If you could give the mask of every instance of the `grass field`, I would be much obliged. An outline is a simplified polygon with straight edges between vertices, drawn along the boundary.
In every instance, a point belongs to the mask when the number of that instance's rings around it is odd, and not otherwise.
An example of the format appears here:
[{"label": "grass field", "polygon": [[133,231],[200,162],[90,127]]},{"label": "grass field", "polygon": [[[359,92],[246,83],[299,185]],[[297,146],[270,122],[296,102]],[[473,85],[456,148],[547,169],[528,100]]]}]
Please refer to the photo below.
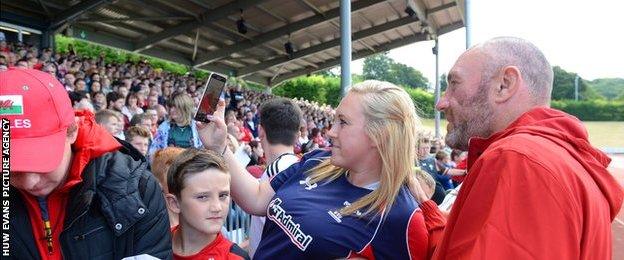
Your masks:
[{"label": "grass field", "polygon": [[[596,147],[603,148],[607,147],[612,148],[624,148],[624,122],[595,122],[584,122],[585,125],[589,133],[590,143]],[[434,119],[423,119],[423,124],[425,128],[434,133]],[[443,136],[446,132],[446,121],[442,119],[441,130]]]}]

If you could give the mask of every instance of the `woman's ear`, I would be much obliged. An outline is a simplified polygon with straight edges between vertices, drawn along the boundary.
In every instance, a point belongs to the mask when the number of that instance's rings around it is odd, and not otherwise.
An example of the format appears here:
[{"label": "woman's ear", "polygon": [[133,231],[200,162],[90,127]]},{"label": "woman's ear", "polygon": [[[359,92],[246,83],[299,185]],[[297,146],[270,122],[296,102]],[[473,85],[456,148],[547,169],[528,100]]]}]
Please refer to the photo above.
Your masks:
[{"label": "woman's ear", "polygon": [[165,197],[167,206],[168,209],[177,214],[180,214],[181,211],[179,203],[177,198],[175,195],[168,193],[164,195],[166,196]]}]

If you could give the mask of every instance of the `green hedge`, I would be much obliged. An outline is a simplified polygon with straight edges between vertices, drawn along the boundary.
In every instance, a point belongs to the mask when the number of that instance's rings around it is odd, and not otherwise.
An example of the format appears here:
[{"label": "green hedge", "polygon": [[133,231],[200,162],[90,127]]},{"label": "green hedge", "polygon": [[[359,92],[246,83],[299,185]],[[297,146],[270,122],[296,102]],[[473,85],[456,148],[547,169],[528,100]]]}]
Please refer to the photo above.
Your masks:
[{"label": "green hedge", "polygon": [[[55,51],[61,53],[65,53],[69,52],[69,45],[71,44],[76,54],[80,55],[81,57],[98,58],[102,52],[105,54],[104,59],[107,63],[124,63],[128,61],[135,63],[137,63],[141,60],[147,60],[152,68],[159,68],[177,75],[182,75],[190,71],[190,69],[183,65],[166,61],[161,59],[145,56],[128,51],[111,48],[96,44],[60,35],[55,35]],[[208,76],[208,72],[195,70],[193,72],[194,76],[202,79]]]},{"label": "green hedge", "polygon": [[327,77],[319,75],[313,75],[308,77],[300,77],[286,81],[279,86],[272,90],[273,94],[290,98],[303,98],[312,101],[316,101],[322,104],[329,104],[333,106],[337,106],[340,100],[340,79],[336,77]]},{"label": "green hedge", "polygon": [[434,118],[434,102],[435,98],[433,94],[426,91],[420,88],[407,88],[403,87],[410,95],[416,106],[417,111],[419,116],[427,118]]},{"label": "green hedge", "polygon": [[[303,98],[312,101],[316,101],[325,104],[329,104],[335,107],[339,104],[341,98],[340,85],[340,77],[331,77],[319,75],[313,75],[308,77],[299,77],[285,82],[273,90],[273,94],[293,98]],[[414,101],[420,116],[432,118],[434,114],[434,95],[421,89],[404,88]]]},{"label": "green hedge", "polygon": [[564,111],[577,117],[583,121],[624,121],[624,102],[618,101],[592,100],[586,101],[561,100],[559,101],[551,101],[551,107]]}]

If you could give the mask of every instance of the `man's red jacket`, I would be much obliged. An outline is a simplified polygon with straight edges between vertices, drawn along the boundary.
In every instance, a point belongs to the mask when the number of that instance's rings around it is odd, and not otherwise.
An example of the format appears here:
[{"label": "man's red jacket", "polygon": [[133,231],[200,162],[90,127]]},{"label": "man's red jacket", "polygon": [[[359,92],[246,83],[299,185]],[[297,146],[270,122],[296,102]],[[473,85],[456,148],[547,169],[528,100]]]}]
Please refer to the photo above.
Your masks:
[{"label": "man's red jacket", "polygon": [[433,259],[611,259],[612,247],[611,223],[622,205],[624,193],[621,187],[606,169],[611,159],[588,143],[588,134],[579,120],[562,112],[547,108],[536,108],[524,114],[504,130],[486,139],[472,138],[469,144],[468,173],[445,227],[441,224],[439,215],[435,207],[429,207],[430,201],[423,203],[422,209],[432,238],[441,237],[441,241],[430,246],[435,249]]}]

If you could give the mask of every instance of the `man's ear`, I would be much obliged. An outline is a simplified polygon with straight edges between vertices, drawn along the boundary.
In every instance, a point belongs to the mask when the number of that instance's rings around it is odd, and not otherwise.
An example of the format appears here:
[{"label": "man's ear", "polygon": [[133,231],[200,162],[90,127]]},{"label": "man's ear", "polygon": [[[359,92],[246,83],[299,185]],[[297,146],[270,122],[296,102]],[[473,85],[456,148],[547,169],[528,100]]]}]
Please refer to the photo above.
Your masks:
[{"label": "man's ear", "polygon": [[75,117],[74,120],[75,122],[75,126],[73,125],[69,127],[71,128],[75,127],[75,129],[72,133],[67,136],[67,140],[70,144],[74,144],[76,142],[79,129],[79,125],[80,119],[79,117]]},{"label": "man's ear", "polygon": [[494,98],[495,102],[499,103],[503,103],[513,97],[520,87],[522,82],[521,73],[518,67],[514,66],[507,66],[502,69],[500,83],[496,88],[496,90],[494,94]]},{"label": "man's ear", "polygon": [[264,139],[266,135],[266,133],[263,127],[261,126],[263,125],[258,125],[258,136],[260,139]]},{"label": "man's ear", "polygon": [[180,214],[181,210],[176,196],[170,193],[166,193],[165,196],[167,207],[168,209],[177,214]]}]

